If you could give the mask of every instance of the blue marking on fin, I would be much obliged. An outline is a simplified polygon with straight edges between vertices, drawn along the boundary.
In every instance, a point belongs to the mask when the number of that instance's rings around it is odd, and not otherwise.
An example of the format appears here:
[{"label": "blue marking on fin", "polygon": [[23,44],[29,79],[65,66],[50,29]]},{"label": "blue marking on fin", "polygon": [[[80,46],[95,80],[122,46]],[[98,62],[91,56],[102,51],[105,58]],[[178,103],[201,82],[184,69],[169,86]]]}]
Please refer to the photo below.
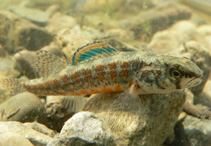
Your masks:
[{"label": "blue marking on fin", "polygon": [[77,50],[74,54],[72,58],[72,65],[75,65],[82,61],[89,59],[95,56],[97,56],[101,54],[113,54],[111,53],[119,51],[109,45],[105,43],[97,41],[95,41],[95,42],[88,44],[84,46],[83,46]]}]

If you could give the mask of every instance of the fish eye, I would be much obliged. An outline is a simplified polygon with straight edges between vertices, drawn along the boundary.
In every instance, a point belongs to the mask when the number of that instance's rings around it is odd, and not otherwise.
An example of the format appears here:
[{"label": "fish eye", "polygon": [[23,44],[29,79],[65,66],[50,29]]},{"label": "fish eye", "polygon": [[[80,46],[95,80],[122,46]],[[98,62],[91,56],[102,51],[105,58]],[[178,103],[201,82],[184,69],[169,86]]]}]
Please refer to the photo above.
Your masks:
[{"label": "fish eye", "polygon": [[172,76],[176,78],[182,77],[181,76],[182,74],[177,70],[172,70],[171,73]]}]

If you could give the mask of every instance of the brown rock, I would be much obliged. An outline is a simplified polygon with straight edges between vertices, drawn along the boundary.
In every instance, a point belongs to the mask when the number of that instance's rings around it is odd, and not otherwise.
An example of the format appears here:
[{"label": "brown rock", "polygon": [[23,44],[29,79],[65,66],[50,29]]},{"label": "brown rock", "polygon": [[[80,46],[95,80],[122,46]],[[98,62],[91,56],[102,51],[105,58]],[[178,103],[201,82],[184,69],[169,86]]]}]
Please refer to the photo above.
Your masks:
[{"label": "brown rock", "polygon": [[149,45],[151,47],[155,50],[155,52],[159,54],[164,54],[173,51],[177,48],[182,44],[190,40],[191,40],[196,33],[196,25],[189,21],[184,20],[176,23],[171,27],[169,29],[155,33]]},{"label": "brown rock", "polygon": [[139,40],[143,35],[148,35],[147,40],[142,40],[145,41],[149,41],[153,35],[155,33],[158,31],[164,30],[176,22],[180,20],[182,20],[190,18],[191,14],[190,10],[188,8],[178,4],[174,3],[166,3],[159,6],[155,9],[152,9],[145,12],[141,12],[134,18],[130,19],[131,26],[131,30],[133,30],[135,35],[135,38]]},{"label": "brown rock", "polygon": [[29,50],[37,50],[44,46],[48,44],[52,41],[54,36],[44,29],[37,26],[31,22],[25,19],[23,19],[9,11],[1,10],[0,13],[0,17],[1,17],[0,21],[1,25],[0,24],[0,29],[4,30],[2,34],[5,39],[1,41],[1,43],[6,50],[11,53],[14,53],[16,49],[14,48],[22,46],[26,48]]},{"label": "brown rock", "polygon": [[19,71],[15,69],[17,63],[14,57],[12,56],[8,56],[5,58],[0,58],[0,74],[1,74],[8,77],[13,78],[19,77],[20,76],[20,72]]},{"label": "brown rock", "polygon": [[19,52],[14,55],[16,60],[17,60],[18,63],[16,67],[19,71],[30,79],[36,78],[35,77],[35,73],[33,69],[35,56],[35,52],[33,51],[24,50],[20,52]]},{"label": "brown rock", "polygon": [[1,115],[0,120],[3,121],[19,121],[23,122],[32,121],[38,121],[46,124],[46,117],[44,109],[44,105],[41,102],[39,98],[35,95],[31,93],[27,92],[23,92],[11,97],[0,104],[0,111]]}]

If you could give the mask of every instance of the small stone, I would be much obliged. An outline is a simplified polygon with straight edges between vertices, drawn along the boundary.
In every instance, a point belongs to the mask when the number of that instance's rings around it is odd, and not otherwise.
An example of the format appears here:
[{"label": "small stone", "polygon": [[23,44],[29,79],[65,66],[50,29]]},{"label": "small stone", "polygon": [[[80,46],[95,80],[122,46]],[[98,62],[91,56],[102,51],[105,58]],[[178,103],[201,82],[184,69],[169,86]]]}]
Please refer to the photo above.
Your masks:
[{"label": "small stone", "polygon": [[93,144],[91,145],[109,145],[113,146],[114,144],[112,139],[112,135],[105,122],[97,117],[91,113],[87,112],[80,112],[76,114],[66,122],[62,129],[60,134],[50,142],[49,142],[47,146],[74,145],[78,145],[80,146]]},{"label": "small stone", "polygon": [[59,47],[65,55],[67,59],[67,63],[69,63],[70,64],[72,60],[72,57],[75,51],[79,48],[88,43],[90,43],[94,41],[94,40],[84,34],[83,33],[82,31],[74,29],[65,29],[59,32],[57,37],[56,42],[59,46]]},{"label": "small stone", "polygon": [[70,114],[71,113],[76,113],[82,110],[83,107],[85,103],[84,97],[82,96],[47,96],[46,105],[46,111],[49,117],[62,118],[66,115]]},{"label": "small stone", "polygon": [[48,128],[44,125],[37,122],[31,122],[33,123],[29,122],[27,122],[23,124],[24,126],[29,128],[32,129],[33,129],[39,132],[47,135],[53,137],[58,134],[57,132],[53,130]]},{"label": "small stone", "polygon": [[203,25],[199,25],[201,26],[197,27],[197,32],[200,36],[204,37],[210,35],[211,35],[211,25],[207,24]]},{"label": "small stone", "polygon": [[190,40],[196,32],[196,25],[189,21],[184,20],[176,23],[171,27],[169,29],[155,33],[155,34],[152,38],[151,42],[149,43],[149,47],[152,47],[155,51],[156,53],[160,54],[164,54],[175,50],[175,48],[177,48],[182,44]]},{"label": "small stone", "polygon": [[5,58],[0,58],[0,74],[1,74],[8,77],[12,78],[16,78],[16,77],[20,76],[20,72],[19,71],[15,69],[16,63],[17,63],[14,57],[12,56],[8,56]]},{"label": "small stone", "polygon": [[81,111],[86,101],[85,101],[83,96],[47,96],[46,104],[45,106],[48,119],[48,123],[50,123],[50,127],[55,130],[59,131],[67,120],[73,115],[78,112]]},{"label": "small stone", "polygon": [[24,51],[19,52],[14,55],[16,60],[17,60],[18,64],[16,64],[16,69],[19,70],[19,71],[30,79],[36,78],[35,77],[35,73],[33,68],[34,66],[35,52],[26,50],[22,50]]},{"label": "small stone", "polygon": [[24,146],[22,145],[29,146],[34,146],[28,139],[21,135],[17,133],[11,132],[8,132],[0,134],[0,140],[1,138],[0,145],[3,146]]},{"label": "small stone", "polygon": [[209,146],[211,143],[211,120],[204,119],[202,120],[198,118],[190,116],[187,116],[183,123],[183,124],[185,128],[186,133],[189,139],[190,145],[201,146]]},{"label": "small stone", "polygon": [[[24,19],[17,15],[9,11],[4,10],[0,10],[0,18],[1,16],[0,23],[0,31],[3,30],[2,34],[8,37],[6,39],[1,41],[2,46],[10,53],[14,53],[23,48],[25,48],[29,50],[34,50],[34,51],[38,50],[42,47],[49,44],[53,39],[54,35],[50,33],[46,30],[42,28],[39,27],[28,20]],[[25,11],[24,14],[28,14]]]},{"label": "small stone", "polygon": [[[135,37],[135,38],[139,40],[141,38],[146,38],[146,40],[141,40],[149,42],[150,41],[152,36],[157,32],[165,29],[169,27],[178,21],[183,20],[190,18],[191,14],[191,12],[187,7],[174,3],[170,2],[172,3],[167,3],[160,5],[154,9],[149,9],[149,10],[145,12],[141,12],[133,18],[129,20],[131,24],[131,30],[134,31]],[[144,36],[147,35],[147,37]]]},{"label": "small stone", "polygon": [[58,45],[57,45],[53,42],[51,43],[50,44],[45,46],[41,48],[41,50],[45,50],[51,53],[56,55],[57,56],[61,58],[65,56],[64,55]]},{"label": "small stone", "polygon": [[46,13],[37,9],[28,8],[19,6],[10,6],[9,9],[11,11],[18,15],[35,23],[41,26],[47,25],[46,24],[49,18],[49,15]]},{"label": "small stone", "polygon": [[48,22],[48,25],[45,27],[49,32],[57,34],[60,31],[64,29],[71,28],[72,28],[76,25],[76,21],[75,18],[72,17],[67,15],[62,15],[58,16],[57,18],[55,18]]},{"label": "small stone", "polygon": [[27,92],[23,92],[11,97],[3,102],[4,103],[0,104],[0,115],[1,113],[0,121],[18,121],[25,122],[34,121],[38,121],[42,123],[46,123],[46,119],[45,115],[44,106],[41,102],[39,98],[34,94]]},{"label": "small stone", "polygon": [[54,4],[50,6],[46,9],[45,13],[46,12],[47,13],[49,17],[50,17],[55,14],[55,13],[60,11],[60,6],[56,4]]},{"label": "small stone", "polygon": [[42,133],[23,124],[19,122],[0,122],[0,135],[9,132],[15,133],[24,137],[28,139],[32,144],[37,145],[42,145],[40,146],[47,145],[53,138],[50,136],[46,134],[48,133],[44,132]]},{"label": "small stone", "polygon": [[205,85],[201,94],[196,97],[194,103],[196,104],[200,104],[204,105],[208,107],[211,107],[211,89],[210,91],[211,87],[211,80],[207,80],[206,84]]}]

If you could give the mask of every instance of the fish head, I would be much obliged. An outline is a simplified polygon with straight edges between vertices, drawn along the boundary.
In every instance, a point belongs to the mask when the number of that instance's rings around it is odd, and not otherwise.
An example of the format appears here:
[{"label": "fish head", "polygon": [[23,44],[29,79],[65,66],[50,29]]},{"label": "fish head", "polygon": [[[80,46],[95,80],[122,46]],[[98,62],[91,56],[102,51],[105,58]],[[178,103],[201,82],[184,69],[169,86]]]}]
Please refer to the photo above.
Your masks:
[{"label": "fish head", "polygon": [[166,69],[166,76],[169,81],[174,84],[176,89],[183,89],[192,87],[198,85],[202,82],[203,72],[194,62],[187,58],[174,57],[170,57],[172,58],[168,60],[170,61],[165,61],[168,63],[165,63]]},{"label": "fish head", "polygon": [[137,86],[139,89],[139,94],[162,93],[167,93],[183,89],[192,87],[198,85],[202,82],[203,73],[201,69],[193,62],[190,59],[177,57],[163,56],[155,63],[144,67],[139,72],[137,78]]}]

